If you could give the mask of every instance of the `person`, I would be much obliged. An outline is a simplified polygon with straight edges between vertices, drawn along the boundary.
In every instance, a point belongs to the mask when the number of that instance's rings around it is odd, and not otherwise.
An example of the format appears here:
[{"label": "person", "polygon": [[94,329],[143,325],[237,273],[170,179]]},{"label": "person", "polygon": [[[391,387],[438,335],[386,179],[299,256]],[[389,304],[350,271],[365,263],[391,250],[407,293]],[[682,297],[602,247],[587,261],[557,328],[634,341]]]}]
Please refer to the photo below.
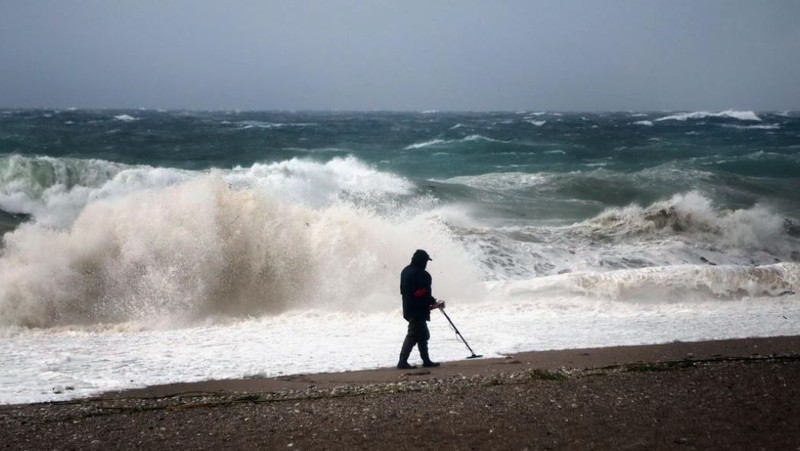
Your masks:
[{"label": "person", "polygon": [[402,346],[397,369],[411,369],[417,367],[408,363],[408,359],[413,348],[417,346],[424,367],[438,367],[439,363],[431,361],[428,351],[428,343],[430,336],[427,323],[430,319],[430,311],[437,308],[444,308],[444,301],[438,301],[433,297],[431,288],[432,278],[426,270],[427,263],[432,260],[426,250],[418,249],[414,253],[410,264],[402,270],[400,280],[400,289],[402,297],[403,317],[408,323],[408,330]]}]

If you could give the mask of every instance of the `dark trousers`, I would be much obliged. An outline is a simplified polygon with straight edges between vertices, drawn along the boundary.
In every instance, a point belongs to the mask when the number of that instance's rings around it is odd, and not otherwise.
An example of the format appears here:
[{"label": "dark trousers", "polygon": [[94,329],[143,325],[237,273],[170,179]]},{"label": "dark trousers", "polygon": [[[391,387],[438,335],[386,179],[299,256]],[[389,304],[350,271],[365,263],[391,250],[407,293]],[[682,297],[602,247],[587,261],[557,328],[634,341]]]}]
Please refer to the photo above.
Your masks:
[{"label": "dark trousers", "polygon": [[418,348],[420,356],[425,363],[430,362],[428,351],[428,341],[430,338],[430,333],[427,325],[427,321],[423,319],[413,319],[408,322],[408,331],[402,346],[399,361],[401,363],[406,363],[415,344]]}]

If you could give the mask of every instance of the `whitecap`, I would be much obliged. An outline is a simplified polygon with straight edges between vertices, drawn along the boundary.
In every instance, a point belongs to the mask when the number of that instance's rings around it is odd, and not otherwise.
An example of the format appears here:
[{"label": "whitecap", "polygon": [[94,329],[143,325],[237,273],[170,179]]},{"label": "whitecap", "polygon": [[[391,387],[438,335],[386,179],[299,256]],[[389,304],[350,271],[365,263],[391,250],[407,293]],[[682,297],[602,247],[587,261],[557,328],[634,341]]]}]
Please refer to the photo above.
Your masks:
[{"label": "whitecap", "polygon": [[444,140],[438,138],[418,143],[411,144],[405,147],[404,150],[413,150],[439,146],[462,142],[475,142],[479,141],[492,142],[506,143],[506,141],[499,140],[487,137],[477,134],[473,134],[461,139],[449,140]]},{"label": "whitecap", "polygon": [[427,141],[413,144],[409,145],[404,148],[406,150],[411,150],[420,149],[428,147],[435,146],[451,142],[446,140],[438,139],[435,139]]},{"label": "whitecap", "polygon": [[314,123],[277,123],[260,121],[251,120],[247,121],[243,121],[235,122],[241,130],[248,129],[256,128],[267,129],[276,129],[294,127],[302,128],[303,127],[308,127],[318,125]]},{"label": "whitecap", "polygon": [[752,111],[725,110],[725,111],[714,113],[702,111],[687,113],[682,113],[671,115],[656,119],[656,121],[663,121],[670,120],[683,121],[710,118],[730,118],[745,121],[761,121],[761,118]]},{"label": "whitecap", "polygon": [[507,141],[500,140],[487,137],[482,135],[476,134],[472,135],[470,135],[462,139],[461,141],[468,142],[480,141],[493,142],[506,143]]},{"label": "whitecap", "polygon": [[724,124],[725,127],[741,129],[748,130],[777,130],[781,128],[781,124],[775,123],[774,124],[770,124],[748,125],[748,126],[732,124]]}]

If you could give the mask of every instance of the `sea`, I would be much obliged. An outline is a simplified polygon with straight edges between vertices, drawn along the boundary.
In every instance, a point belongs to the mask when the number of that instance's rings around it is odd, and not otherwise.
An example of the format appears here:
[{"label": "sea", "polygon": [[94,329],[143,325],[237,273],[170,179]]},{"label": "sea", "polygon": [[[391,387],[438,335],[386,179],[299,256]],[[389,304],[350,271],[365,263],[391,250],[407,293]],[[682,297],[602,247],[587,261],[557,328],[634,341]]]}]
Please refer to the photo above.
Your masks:
[{"label": "sea", "polygon": [[800,334],[800,112],[709,111],[681,112],[310,112],[3,109],[0,120],[0,404],[60,401],[156,384],[390,367],[396,364],[406,325],[401,314],[399,274],[417,248],[429,251],[434,296],[446,302],[446,310],[466,344],[441,313],[434,311],[430,322],[432,358],[448,363],[477,353],[491,358],[526,351]]}]

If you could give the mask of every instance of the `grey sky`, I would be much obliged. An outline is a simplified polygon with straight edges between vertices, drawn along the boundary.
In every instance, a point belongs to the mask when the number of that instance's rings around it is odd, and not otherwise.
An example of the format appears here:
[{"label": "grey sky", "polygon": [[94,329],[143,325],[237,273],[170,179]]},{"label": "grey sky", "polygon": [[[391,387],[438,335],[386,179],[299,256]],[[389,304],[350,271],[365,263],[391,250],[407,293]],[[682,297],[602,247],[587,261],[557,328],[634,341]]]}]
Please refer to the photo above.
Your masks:
[{"label": "grey sky", "polygon": [[143,0],[0,0],[0,107],[88,107],[221,109],[466,110],[703,110],[736,109],[773,110],[800,109],[800,1],[736,1],[732,0],[632,1],[390,1]]}]

